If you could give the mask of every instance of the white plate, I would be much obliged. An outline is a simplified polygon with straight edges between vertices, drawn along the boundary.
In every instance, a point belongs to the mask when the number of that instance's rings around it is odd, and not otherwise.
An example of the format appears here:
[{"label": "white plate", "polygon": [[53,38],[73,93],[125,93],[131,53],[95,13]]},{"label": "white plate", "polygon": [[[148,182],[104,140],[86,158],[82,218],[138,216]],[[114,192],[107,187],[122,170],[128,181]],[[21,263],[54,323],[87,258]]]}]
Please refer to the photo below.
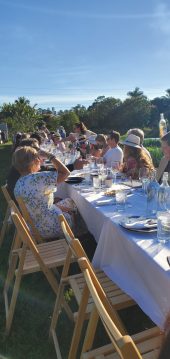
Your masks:
[{"label": "white plate", "polygon": [[[156,232],[157,230],[157,223],[154,222],[157,220],[146,218],[146,219],[139,216],[131,216],[125,221],[120,222],[120,224],[122,227],[131,231],[140,232]],[[128,223],[127,221],[128,219]]]}]

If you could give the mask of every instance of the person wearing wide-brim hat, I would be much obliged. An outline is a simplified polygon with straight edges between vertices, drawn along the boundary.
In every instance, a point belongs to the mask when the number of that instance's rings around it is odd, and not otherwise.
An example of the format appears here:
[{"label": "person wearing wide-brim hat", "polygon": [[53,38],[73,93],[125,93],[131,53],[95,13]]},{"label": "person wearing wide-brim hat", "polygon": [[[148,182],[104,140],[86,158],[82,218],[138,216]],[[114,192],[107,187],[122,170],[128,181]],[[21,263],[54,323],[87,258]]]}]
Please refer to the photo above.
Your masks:
[{"label": "person wearing wide-brim hat", "polygon": [[139,179],[139,169],[142,168],[146,168],[149,170],[147,171],[152,171],[154,168],[152,161],[142,148],[140,144],[140,138],[137,136],[133,134],[129,134],[125,139],[124,141],[120,141],[120,143],[124,145],[123,153],[124,155],[124,162],[122,166],[122,171],[128,175],[135,179]]}]

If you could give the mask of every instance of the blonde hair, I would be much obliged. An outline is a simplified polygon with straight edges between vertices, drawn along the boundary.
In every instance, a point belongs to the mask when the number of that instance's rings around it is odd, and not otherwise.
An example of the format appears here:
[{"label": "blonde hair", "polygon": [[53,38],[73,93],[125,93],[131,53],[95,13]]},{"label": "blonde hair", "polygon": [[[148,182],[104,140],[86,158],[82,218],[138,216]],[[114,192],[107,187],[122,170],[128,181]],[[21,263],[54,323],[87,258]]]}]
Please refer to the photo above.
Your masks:
[{"label": "blonde hair", "polygon": [[12,164],[20,173],[29,172],[30,172],[35,160],[38,158],[37,150],[34,148],[27,146],[23,146],[25,147],[18,147],[16,151],[13,153],[12,160]]}]

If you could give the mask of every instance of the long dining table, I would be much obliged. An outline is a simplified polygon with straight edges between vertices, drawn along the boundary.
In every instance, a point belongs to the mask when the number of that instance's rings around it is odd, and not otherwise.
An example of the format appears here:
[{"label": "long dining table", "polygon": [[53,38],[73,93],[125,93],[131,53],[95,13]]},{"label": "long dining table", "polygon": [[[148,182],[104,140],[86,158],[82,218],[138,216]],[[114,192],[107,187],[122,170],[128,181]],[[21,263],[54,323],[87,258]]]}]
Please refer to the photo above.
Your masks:
[{"label": "long dining table", "polygon": [[63,198],[67,197],[71,197],[77,205],[79,211],[86,223],[89,231],[94,235],[97,245],[93,260],[93,266],[100,268],[121,288],[134,299],[145,313],[162,329],[165,319],[170,309],[170,268],[167,261],[167,256],[170,256],[170,243],[162,244],[158,243],[156,231],[150,232],[139,232],[133,231],[123,228],[120,224],[123,218],[130,216],[146,216],[146,198],[141,189],[131,190],[127,199],[127,203],[123,212],[118,212],[117,207],[113,199],[110,204],[102,204],[102,199],[105,198],[103,192],[99,193],[94,192],[92,187],[80,184],[74,185],[64,183],[59,186],[57,194]]}]

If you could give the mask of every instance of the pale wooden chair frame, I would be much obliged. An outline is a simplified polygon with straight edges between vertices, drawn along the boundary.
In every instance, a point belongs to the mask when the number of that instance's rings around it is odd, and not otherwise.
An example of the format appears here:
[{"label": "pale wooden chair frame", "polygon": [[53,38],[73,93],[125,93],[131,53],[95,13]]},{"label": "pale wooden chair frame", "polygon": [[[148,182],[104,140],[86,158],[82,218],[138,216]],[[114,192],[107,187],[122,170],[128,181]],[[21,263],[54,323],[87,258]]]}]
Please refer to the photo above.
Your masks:
[{"label": "pale wooden chair frame", "polygon": [[[158,328],[156,327],[133,336],[136,341],[136,345],[131,336],[124,334],[119,330],[115,321],[115,312],[114,307],[112,307],[95,274],[88,262],[86,258],[80,258],[78,262],[85,278],[86,285],[84,289],[85,297],[83,298],[80,306],[78,315],[84,315],[85,311],[85,306],[87,301],[86,296],[92,295],[94,303],[94,308],[91,314],[91,317],[89,321],[81,355],[81,359],[99,359],[110,358],[116,359],[120,358],[125,359],[137,359],[148,358],[156,359],[158,354],[160,345],[162,340],[162,334]],[[98,348],[90,353],[89,351],[92,344],[91,337],[94,338],[94,330],[93,319],[96,314],[97,312],[110,339],[112,344],[103,346],[102,348]],[[76,357],[69,353],[69,359],[72,359]],[[77,327],[73,335],[76,336]]]},{"label": "pale wooden chair frame", "polygon": [[[36,244],[25,221],[14,202],[12,200],[9,204],[11,211],[11,216],[14,224],[16,228],[17,234],[11,254],[11,258],[6,279],[5,281],[4,290],[5,309],[6,315],[6,334],[9,334],[14,314],[17,299],[21,282],[22,276],[27,274],[32,273],[39,271],[43,272],[55,294],[57,295],[59,285],[57,280],[52,270],[54,268],[59,266],[63,266],[67,256],[68,247],[64,239],[59,240],[40,244]],[[62,305],[70,319],[73,320],[73,315],[63,296],[62,301]],[[15,277],[14,285],[11,299],[9,304],[8,296],[8,292],[14,278]],[[59,247],[59,253],[58,257],[53,255],[54,249]],[[52,257],[50,257],[49,251],[50,247],[52,250]],[[65,252],[60,250],[61,245],[64,249],[65,246]],[[44,259],[47,252],[47,257],[46,263]]]},{"label": "pale wooden chair frame", "polygon": [[33,237],[33,240],[37,243],[42,243],[43,241],[43,240],[39,232],[35,226],[33,222],[29,212],[22,197],[16,197],[17,202],[21,211],[22,215],[28,226],[30,226]]},{"label": "pale wooden chair frame", "polygon": [[[52,335],[56,352],[59,359],[61,359],[61,354],[57,337],[56,332],[56,327],[61,306],[61,298],[62,300],[65,285],[69,283],[74,293],[77,300],[78,305],[80,305],[82,296],[87,299],[83,303],[83,307],[82,312],[85,315],[80,315],[75,317],[76,321],[76,327],[80,328],[76,333],[76,337],[72,338],[72,343],[70,350],[70,354],[69,358],[75,358],[77,352],[84,320],[88,318],[91,310],[87,310],[85,314],[83,309],[87,308],[89,297],[86,293],[86,288],[85,293],[81,294],[77,290],[77,279],[79,279],[79,275],[69,276],[69,272],[70,262],[71,255],[74,255],[77,260],[82,257],[85,257],[93,271],[92,266],[86,255],[84,250],[78,239],[76,239],[64,216],[59,214],[60,223],[65,237],[69,247],[69,250],[67,255],[67,259],[63,268],[57,296],[52,318],[50,329],[50,334]],[[121,292],[123,299],[119,304],[118,298],[112,303],[115,307],[115,314],[114,319],[118,327],[122,333],[126,333],[125,329],[116,310],[131,306],[136,304],[129,296],[124,293],[115,285],[115,288]],[[93,314],[93,321],[94,333],[97,326],[98,320],[98,314],[97,312]],[[108,279],[104,272],[100,271],[99,273],[103,273],[104,277]],[[114,285],[109,279],[110,284]],[[85,284],[84,279],[82,284]],[[91,342],[93,339],[91,336]],[[80,276],[82,277],[82,273]]]},{"label": "pale wooden chair frame", "polygon": [[5,198],[7,203],[7,207],[5,215],[2,226],[0,234],[0,247],[1,247],[4,240],[6,231],[9,225],[8,220],[9,222],[10,216],[10,209],[9,202],[13,199],[10,196],[10,195],[7,189],[7,184],[2,186],[1,185],[1,189]]}]

